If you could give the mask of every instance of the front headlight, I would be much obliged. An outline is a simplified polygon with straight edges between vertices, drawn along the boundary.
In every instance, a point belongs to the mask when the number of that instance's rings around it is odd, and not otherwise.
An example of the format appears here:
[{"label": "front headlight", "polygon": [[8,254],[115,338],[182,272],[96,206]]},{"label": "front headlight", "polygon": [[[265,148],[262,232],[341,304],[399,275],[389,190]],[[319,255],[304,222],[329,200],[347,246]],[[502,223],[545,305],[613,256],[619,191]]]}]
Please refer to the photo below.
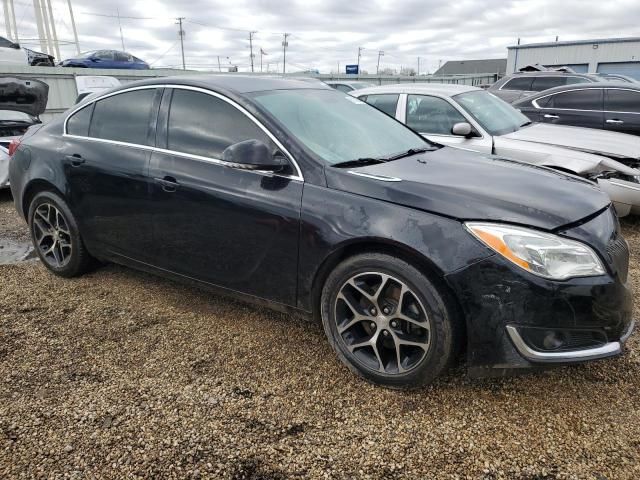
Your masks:
[{"label": "front headlight", "polygon": [[604,274],[605,270],[599,258],[593,250],[584,244],[555,235],[520,227],[498,224],[469,222],[465,224],[468,230],[478,239],[508,260],[531,273],[550,279],[563,280],[574,277],[595,276]]}]

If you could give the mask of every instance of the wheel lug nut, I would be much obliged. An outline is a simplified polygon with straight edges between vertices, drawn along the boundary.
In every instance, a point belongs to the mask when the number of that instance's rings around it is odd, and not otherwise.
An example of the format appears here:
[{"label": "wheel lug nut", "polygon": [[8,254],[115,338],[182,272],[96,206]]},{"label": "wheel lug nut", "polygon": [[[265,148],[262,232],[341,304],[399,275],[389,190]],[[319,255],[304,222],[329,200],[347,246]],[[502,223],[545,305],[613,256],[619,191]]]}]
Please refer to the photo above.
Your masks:
[{"label": "wheel lug nut", "polygon": [[370,328],[374,330],[376,329],[376,324],[375,322],[371,322],[370,324]]},{"label": "wheel lug nut", "polygon": [[389,332],[385,330],[382,332],[384,336],[388,336],[389,334]]},{"label": "wheel lug nut", "polygon": [[389,307],[385,307],[384,309],[383,307],[383,313],[386,315],[388,315],[391,311]]},{"label": "wheel lug nut", "polygon": [[392,328],[397,328],[398,325],[396,321],[395,320],[390,323],[390,324]]},{"label": "wheel lug nut", "polygon": [[370,314],[372,315],[376,315],[377,313],[376,309],[372,307],[370,310]]}]

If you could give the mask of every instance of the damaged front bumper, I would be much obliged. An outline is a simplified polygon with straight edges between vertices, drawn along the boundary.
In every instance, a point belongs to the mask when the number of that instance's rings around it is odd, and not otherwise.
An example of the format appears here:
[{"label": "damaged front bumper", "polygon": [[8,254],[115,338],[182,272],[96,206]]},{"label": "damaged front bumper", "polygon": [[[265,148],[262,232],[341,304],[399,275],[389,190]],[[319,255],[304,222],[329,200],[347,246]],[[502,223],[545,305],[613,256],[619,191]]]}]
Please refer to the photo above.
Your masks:
[{"label": "damaged front bumper", "polygon": [[615,216],[608,210],[585,224],[555,233],[587,243],[599,254],[607,270],[605,275],[569,279],[564,281],[549,280],[532,274],[514,265],[499,255],[492,256],[446,276],[447,282],[456,294],[466,319],[467,355],[467,373],[473,377],[499,376],[558,365],[576,363],[619,355],[624,351],[624,344],[633,330],[633,298],[627,280],[629,255],[627,243],[620,234]]},{"label": "damaged front bumper", "polygon": [[640,180],[636,182],[615,178],[598,178],[597,182],[601,189],[608,194],[612,201],[619,217],[623,217],[631,214],[636,215],[640,215]]}]

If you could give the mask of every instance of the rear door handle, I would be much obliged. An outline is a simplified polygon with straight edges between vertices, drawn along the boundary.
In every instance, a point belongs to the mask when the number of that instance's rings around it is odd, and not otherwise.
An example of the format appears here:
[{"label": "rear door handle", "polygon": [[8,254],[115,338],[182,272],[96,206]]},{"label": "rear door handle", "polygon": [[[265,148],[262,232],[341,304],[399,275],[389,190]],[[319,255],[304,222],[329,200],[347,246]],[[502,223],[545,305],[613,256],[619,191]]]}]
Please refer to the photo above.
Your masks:
[{"label": "rear door handle", "polygon": [[549,119],[558,119],[561,118],[557,115],[550,114],[546,114],[545,113],[544,118]]},{"label": "rear door handle", "polygon": [[162,186],[163,191],[171,193],[176,191],[179,186],[179,184],[175,178],[170,176],[166,176],[163,178],[154,178],[155,181]]},{"label": "rear door handle", "polygon": [[616,119],[609,119],[605,121],[607,122],[605,123],[612,124],[618,124],[616,125],[624,124],[624,121]]},{"label": "rear door handle", "polygon": [[65,158],[66,160],[71,162],[72,166],[79,166],[85,163],[86,161],[81,155],[77,154],[72,154],[74,155],[66,155]]}]

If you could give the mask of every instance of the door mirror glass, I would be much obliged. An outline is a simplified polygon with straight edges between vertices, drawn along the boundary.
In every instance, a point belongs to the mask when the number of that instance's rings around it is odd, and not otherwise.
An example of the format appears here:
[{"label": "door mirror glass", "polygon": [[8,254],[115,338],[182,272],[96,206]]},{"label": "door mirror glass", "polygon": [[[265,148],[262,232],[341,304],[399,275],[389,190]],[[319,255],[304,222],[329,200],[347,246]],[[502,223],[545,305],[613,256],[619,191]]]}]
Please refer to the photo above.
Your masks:
[{"label": "door mirror glass", "polygon": [[238,168],[244,168],[252,170],[262,170],[276,172],[283,170],[287,163],[286,159],[281,155],[272,155],[268,146],[263,141],[251,139],[239,142],[231,145],[222,152],[222,160],[226,162],[233,163]]},{"label": "door mirror glass", "polygon": [[452,129],[452,133],[453,135],[466,137],[471,135],[472,131],[472,128],[470,124],[465,122],[459,122],[454,125]]}]

